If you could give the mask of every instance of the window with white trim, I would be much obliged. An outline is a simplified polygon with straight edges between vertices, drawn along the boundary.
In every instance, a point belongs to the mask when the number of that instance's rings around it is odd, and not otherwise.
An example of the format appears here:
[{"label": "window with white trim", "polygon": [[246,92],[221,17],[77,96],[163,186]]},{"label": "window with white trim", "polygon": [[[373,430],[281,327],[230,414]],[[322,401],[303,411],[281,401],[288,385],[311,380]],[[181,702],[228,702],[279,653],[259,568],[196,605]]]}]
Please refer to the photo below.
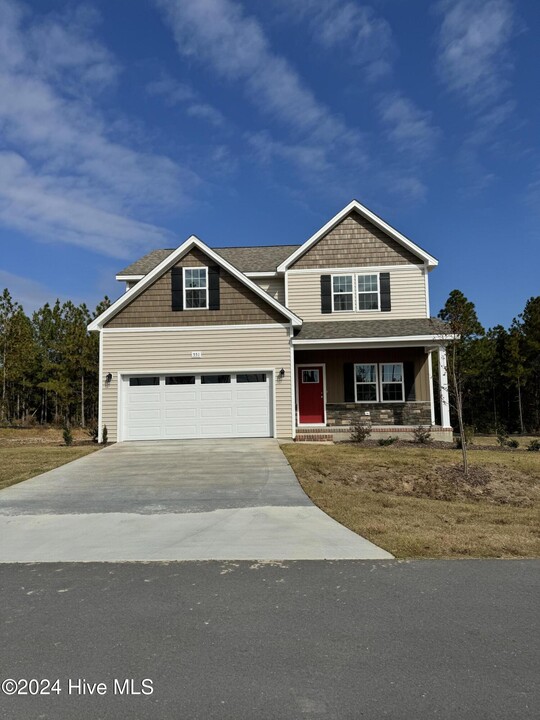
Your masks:
[{"label": "window with white trim", "polygon": [[183,268],[184,276],[183,281],[184,291],[184,309],[208,309],[208,269],[205,267],[189,268]]},{"label": "window with white trim", "polygon": [[336,275],[332,277],[332,308],[333,312],[354,311],[354,305],[353,275]]},{"label": "window with white trim", "polygon": [[379,274],[370,274],[368,275],[357,275],[357,308],[359,311],[366,310],[378,310],[380,306],[379,297]]},{"label": "window with white trim", "polygon": [[378,402],[377,364],[355,364],[354,368],[355,372],[355,401],[359,403],[362,402]]},{"label": "window with white trim", "polygon": [[403,363],[386,363],[380,365],[381,393],[383,402],[398,402],[404,400],[404,378]]}]

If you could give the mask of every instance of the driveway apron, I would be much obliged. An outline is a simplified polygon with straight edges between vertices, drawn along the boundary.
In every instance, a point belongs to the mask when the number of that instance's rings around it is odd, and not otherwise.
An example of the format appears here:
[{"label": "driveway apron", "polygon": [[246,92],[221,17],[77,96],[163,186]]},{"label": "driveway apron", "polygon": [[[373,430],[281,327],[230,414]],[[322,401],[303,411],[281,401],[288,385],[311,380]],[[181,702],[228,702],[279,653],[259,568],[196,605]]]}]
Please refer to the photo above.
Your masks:
[{"label": "driveway apron", "polygon": [[162,441],[117,444],[4,490],[0,492],[0,562],[37,562],[233,560],[388,559],[392,555],[333,520],[314,505],[304,493],[275,439],[228,440]]}]

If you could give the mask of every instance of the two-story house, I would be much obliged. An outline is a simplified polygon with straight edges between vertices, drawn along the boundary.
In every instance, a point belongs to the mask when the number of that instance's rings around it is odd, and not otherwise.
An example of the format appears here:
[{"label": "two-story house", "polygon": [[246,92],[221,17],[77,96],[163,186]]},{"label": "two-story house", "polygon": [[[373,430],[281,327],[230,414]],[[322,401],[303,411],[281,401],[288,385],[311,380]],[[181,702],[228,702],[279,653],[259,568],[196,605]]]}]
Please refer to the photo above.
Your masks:
[{"label": "two-story house", "polygon": [[[110,441],[201,438],[264,437],[307,439],[346,439],[355,416],[372,425],[373,435],[409,433],[418,425],[431,426],[437,439],[451,440],[445,346],[450,338],[445,324],[430,317],[428,276],[438,261],[357,201],[353,201],[301,245],[211,248],[193,235],[176,249],[154,250],[119,273],[117,279],[126,283],[126,292],[88,327],[100,333],[99,435],[106,425]],[[438,352],[440,421],[437,425],[431,355]]]}]

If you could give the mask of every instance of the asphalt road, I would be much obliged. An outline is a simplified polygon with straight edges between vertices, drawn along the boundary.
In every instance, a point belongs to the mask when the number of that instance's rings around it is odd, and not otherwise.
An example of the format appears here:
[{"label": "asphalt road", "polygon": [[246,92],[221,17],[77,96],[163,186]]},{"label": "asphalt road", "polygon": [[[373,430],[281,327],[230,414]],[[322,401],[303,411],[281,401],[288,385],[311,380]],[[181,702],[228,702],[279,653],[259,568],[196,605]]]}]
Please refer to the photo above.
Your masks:
[{"label": "asphalt road", "polygon": [[[60,695],[0,697],[0,717],[12,720],[53,719],[235,719],[380,719],[523,720],[540,717],[538,603],[540,584],[540,561],[312,561],[271,564],[246,562],[0,565],[0,678],[59,678]],[[114,695],[114,678],[122,682],[132,678],[136,690],[144,677],[153,680],[152,695]],[[88,695],[92,684],[104,683],[106,695]]]}]

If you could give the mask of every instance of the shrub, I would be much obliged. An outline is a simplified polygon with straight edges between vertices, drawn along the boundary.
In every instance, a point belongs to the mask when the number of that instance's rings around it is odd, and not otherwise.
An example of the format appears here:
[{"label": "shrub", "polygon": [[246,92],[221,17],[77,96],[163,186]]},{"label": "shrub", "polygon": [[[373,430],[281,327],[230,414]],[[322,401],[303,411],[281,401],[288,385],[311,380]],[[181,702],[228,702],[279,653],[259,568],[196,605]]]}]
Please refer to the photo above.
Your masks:
[{"label": "shrub", "polygon": [[420,425],[413,430],[413,434],[414,442],[421,444],[427,444],[432,441],[431,430],[431,426],[425,427]]},{"label": "shrub", "polygon": [[534,439],[529,442],[527,449],[529,451],[536,452],[540,452],[540,440],[538,439]]},{"label": "shrub", "polygon": [[98,426],[96,425],[92,425],[87,429],[87,433],[94,443],[98,443]]},{"label": "shrub", "polygon": [[378,439],[378,445],[381,446],[387,446],[391,445],[396,442],[398,438],[393,436],[389,436],[387,437]]},{"label": "shrub", "polygon": [[367,424],[362,421],[361,416],[355,416],[353,420],[351,425],[352,429],[351,434],[351,440],[356,443],[362,443],[368,438],[371,433],[371,425]]},{"label": "shrub", "polygon": [[497,431],[497,441],[501,447],[507,446],[506,445],[508,441],[508,432],[503,428],[499,428]]},{"label": "shrub", "polygon": [[514,449],[519,447],[519,443],[517,439],[512,438],[507,441],[506,445],[511,448],[515,448]]},{"label": "shrub", "polygon": [[473,442],[474,438],[475,430],[474,426],[470,425],[466,425],[464,426],[464,430],[465,440],[467,445],[471,445]]},{"label": "shrub", "polygon": [[64,426],[63,431],[63,439],[66,446],[71,446],[73,443],[73,436],[70,428],[68,423],[67,422]]},{"label": "shrub", "polygon": [[108,440],[108,433],[107,426],[105,425],[103,426],[102,439],[102,444],[107,444]]}]

